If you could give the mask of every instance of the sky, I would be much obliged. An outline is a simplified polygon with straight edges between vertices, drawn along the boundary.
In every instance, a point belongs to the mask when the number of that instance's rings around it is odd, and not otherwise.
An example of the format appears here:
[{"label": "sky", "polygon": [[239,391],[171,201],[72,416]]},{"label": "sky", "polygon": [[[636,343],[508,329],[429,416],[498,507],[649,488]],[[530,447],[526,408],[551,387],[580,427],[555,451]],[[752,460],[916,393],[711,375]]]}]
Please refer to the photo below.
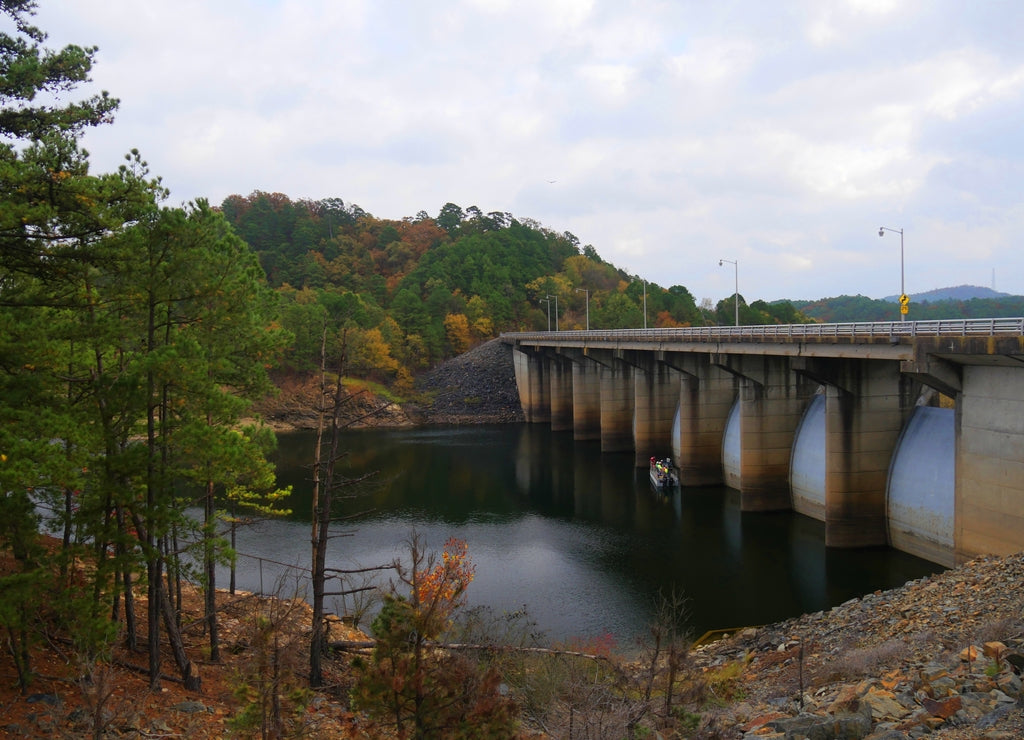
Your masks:
[{"label": "sky", "polygon": [[168,205],[263,191],[316,200],[335,196],[385,220],[437,214],[446,203],[508,213],[574,236],[632,276],[663,286],[684,285],[698,299],[722,300],[738,289],[747,301],[858,295],[878,298],[966,284],[1024,295],[1024,3],[1014,0],[443,0],[41,0],[36,20],[53,48],[70,43],[99,47],[89,90],[106,90],[122,101],[114,124],[91,131],[82,139],[95,172],[113,171],[135,147],[171,192]]}]

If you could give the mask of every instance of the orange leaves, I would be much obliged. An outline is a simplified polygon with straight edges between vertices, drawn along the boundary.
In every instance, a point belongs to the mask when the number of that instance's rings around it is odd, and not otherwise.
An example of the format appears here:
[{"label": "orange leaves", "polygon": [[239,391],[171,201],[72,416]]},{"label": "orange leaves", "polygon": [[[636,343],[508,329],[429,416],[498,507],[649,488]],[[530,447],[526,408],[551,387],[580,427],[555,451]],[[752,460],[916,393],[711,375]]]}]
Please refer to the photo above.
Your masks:
[{"label": "orange leaves", "polygon": [[655,321],[655,326],[658,328],[670,328],[682,326],[682,324],[672,316],[670,312],[666,310],[658,311]]},{"label": "orange leaves", "polygon": [[440,563],[427,562],[427,567],[417,571],[413,583],[413,602],[421,613],[428,614],[441,621],[446,620],[457,607],[461,606],[465,592],[475,575],[475,568],[470,559],[466,542],[453,537],[445,543]]}]

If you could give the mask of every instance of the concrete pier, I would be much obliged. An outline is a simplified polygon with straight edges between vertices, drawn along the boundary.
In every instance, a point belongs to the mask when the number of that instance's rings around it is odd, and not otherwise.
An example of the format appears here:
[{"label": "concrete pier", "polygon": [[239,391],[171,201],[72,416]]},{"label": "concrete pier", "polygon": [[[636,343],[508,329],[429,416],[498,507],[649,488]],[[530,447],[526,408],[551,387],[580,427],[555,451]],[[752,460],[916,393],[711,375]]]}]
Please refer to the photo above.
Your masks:
[{"label": "concrete pier", "polygon": [[646,469],[652,456],[663,458],[672,454],[672,429],[679,402],[681,374],[663,361],[656,353],[644,353],[632,352],[631,361],[635,368],[634,433],[635,465]]},{"label": "concrete pier", "polygon": [[600,419],[601,433],[600,438],[602,452],[625,452],[634,450],[633,423],[635,406],[634,367],[614,356],[606,357],[607,362],[602,364],[599,375],[601,396]]},{"label": "concrete pier", "polygon": [[963,390],[958,400],[955,530],[957,560],[962,561],[984,554],[1010,555],[1021,550],[1024,530],[1024,372],[1012,367],[965,367],[963,374]]},{"label": "concrete pier", "polygon": [[601,432],[601,400],[600,365],[592,359],[579,352],[572,366],[573,400],[573,424],[574,440],[599,440]]},{"label": "concrete pier", "polygon": [[681,372],[680,392],[676,428],[678,432],[674,453],[683,486],[720,485],[723,480],[722,457],[722,442],[728,417],[737,393],[737,382],[732,374],[717,365],[711,365],[710,355],[672,353],[670,357],[674,367]]},{"label": "concrete pier", "polygon": [[791,369],[791,357],[744,355],[720,355],[712,357],[712,361],[739,378],[740,420],[740,477],[741,511],[785,510],[791,508],[789,481],[789,468],[795,431],[816,384]]},{"label": "concrete pier", "polygon": [[549,393],[550,403],[550,421],[552,430],[557,431],[571,430],[574,426],[572,360],[556,355],[548,360]]}]

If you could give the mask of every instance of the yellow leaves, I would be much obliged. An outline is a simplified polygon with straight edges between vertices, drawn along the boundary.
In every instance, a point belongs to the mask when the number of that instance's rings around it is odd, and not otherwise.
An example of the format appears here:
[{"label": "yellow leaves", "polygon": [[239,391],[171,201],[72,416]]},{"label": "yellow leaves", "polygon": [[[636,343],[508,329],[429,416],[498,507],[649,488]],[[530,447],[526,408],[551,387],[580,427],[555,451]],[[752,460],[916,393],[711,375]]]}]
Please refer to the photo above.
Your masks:
[{"label": "yellow leaves", "polygon": [[400,364],[391,354],[391,348],[379,329],[361,330],[349,331],[348,338],[349,362],[352,371],[371,375],[375,373],[382,374],[393,374],[399,369]]},{"label": "yellow leaves", "polygon": [[467,351],[471,344],[471,339],[469,323],[465,314],[447,314],[444,320],[446,337],[450,346],[455,354],[461,354]]}]

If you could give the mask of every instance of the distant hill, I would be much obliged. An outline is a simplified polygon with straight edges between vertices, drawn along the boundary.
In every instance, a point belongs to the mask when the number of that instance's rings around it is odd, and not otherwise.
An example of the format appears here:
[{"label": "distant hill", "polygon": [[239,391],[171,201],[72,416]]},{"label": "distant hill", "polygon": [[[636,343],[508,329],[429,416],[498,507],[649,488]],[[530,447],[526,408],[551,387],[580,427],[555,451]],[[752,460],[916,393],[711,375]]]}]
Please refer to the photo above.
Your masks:
[{"label": "distant hill", "polygon": [[[911,294],[911,300],[917,302],[933,302],[949,300],[960,301],[965,301],[978,298],[984,299],[1009,297],[1011,294],[996,291],[987,287],[967,285],[936,289],[921,293]],[[886,296],[883,300],[891,302],[898,302],[899,295]]]},{"label": "distant hill", "polygon": [[[1024,297],[1012,295],[977,286],[958,286],[911,295],[908,318],[912,320],[926,320],[1015,317],[1024,315]],[[862,295],[851,296],[845,295],[809,301],[791,301],[794,308],[813,320],[826,323],[837,323],[857,321],[888,321],[899,320],[900,316],[897,305],[898,295],[880,299],[872,299]]]}]

